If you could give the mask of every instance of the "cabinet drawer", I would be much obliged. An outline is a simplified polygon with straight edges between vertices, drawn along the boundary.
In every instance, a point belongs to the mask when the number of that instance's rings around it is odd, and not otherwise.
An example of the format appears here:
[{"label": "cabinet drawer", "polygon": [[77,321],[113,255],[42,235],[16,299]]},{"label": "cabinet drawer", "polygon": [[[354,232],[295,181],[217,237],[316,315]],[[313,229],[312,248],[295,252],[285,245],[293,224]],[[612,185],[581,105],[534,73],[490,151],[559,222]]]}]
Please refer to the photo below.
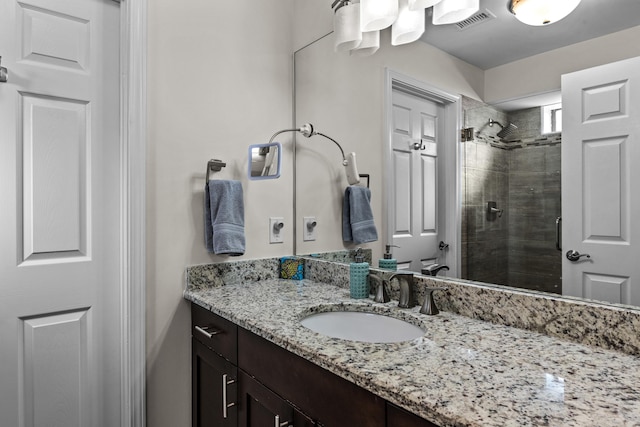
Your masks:
[{"label": "cabinet drawer", "polygon": [[231,362],[237,365],[237,326],[233,323],[203,308],[196,304],[191,303],[192,334],[193,338]]}]

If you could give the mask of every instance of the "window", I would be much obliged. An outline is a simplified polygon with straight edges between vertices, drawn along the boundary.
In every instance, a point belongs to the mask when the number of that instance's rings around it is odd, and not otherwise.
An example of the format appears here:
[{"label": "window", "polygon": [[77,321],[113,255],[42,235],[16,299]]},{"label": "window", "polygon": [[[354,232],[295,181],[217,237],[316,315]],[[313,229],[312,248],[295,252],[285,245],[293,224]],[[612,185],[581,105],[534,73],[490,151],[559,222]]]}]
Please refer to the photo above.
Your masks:
[{"label": "window", "polygon": [[562,131],[562,104],[560,103],[548,105],[542,107],[542,134],[556,133]]}]

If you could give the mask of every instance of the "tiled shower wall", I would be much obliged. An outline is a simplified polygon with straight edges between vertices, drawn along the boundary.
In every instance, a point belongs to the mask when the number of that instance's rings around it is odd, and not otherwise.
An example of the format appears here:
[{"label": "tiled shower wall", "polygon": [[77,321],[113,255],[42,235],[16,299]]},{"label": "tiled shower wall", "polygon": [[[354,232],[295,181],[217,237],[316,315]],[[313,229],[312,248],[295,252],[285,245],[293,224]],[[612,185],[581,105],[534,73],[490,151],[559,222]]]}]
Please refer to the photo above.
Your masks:
[{"label": "tiled shower wall", "polygon": [[[465,99],[465,122],[467,127],[475,127],[474,141],[463,142],[465,157],[463,167],[462,277],[473,280],[552,292],[561,293],[561,253],[555,249],[555,222],[560,213],[560,134],[540,135],[540,108],[534,108],[507,114],[479,102]],[[501,127],[487,125],[489,117],[505,125],[510,121],[519,127],[503,141],[495,136]],[[488,201],[495,201],[502,214],[488,214]]]},{"label": "tiled shower wall", "polygon": [[[462,211],[462,277],[482,282],[504,284],[508,284],[508,221],[509,213],[506,209],[508,198],[508,151],[495,146],[500,140],[494,135],[501,129],[495,124],[492,128],[487,125],[489,118],[504,123],[507,115],[479,102],[463,97],[466,127],[474,127],[474,141],[463,142],[464,150],[463,177],[461,181],[463,198]],[[488,201],[495,201],[498,209],[505,209],[501,217],[486,214]]]}]

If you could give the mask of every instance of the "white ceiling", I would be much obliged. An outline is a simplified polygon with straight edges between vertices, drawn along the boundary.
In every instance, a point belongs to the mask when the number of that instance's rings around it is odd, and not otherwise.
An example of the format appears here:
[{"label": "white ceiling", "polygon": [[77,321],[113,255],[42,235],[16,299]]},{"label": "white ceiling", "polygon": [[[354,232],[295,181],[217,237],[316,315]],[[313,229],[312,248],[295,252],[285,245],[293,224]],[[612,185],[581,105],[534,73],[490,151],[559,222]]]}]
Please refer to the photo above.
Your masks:
[{"label": "white ceiling", "polygon": [[583,0],[573,12],[561,21],[541,27],[529,26],[520,22],[507,9],[508,0],[480,0],[480,11],[487,9],[497,17],[461,31],[454,25],[445,25],[435,26],[431,24],[431,7],[427,11],[427,25],[422,40],[482,69],[488,69],[530,56],[635,26],[640,25],[640,0]]}]

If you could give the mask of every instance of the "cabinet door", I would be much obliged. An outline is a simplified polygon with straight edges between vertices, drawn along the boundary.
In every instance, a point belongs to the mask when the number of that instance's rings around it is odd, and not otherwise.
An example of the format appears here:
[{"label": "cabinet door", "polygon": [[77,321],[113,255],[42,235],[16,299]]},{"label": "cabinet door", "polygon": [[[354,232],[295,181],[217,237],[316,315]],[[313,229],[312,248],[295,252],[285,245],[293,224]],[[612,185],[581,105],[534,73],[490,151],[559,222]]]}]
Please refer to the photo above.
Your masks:
[{"label": "cabinet door", "polygon": [[290,404],[243,371],[239,371],[239,376],[238,393],[239,397],[238,408],[239,427],[263,427],[267,426],[284,427],[310,427],[315,426],[314,422],[303,414],[298,411]]},{"label": "cabinet door", "polygon": [[386,427],[438,427],[438,426],[405,410],[394,405],[387,403],[387,420]]},{"label": "cabinet door", "polygon": [[237,368],[195,339],[192,339],[192,427],[235,427],[237,423]]}]

